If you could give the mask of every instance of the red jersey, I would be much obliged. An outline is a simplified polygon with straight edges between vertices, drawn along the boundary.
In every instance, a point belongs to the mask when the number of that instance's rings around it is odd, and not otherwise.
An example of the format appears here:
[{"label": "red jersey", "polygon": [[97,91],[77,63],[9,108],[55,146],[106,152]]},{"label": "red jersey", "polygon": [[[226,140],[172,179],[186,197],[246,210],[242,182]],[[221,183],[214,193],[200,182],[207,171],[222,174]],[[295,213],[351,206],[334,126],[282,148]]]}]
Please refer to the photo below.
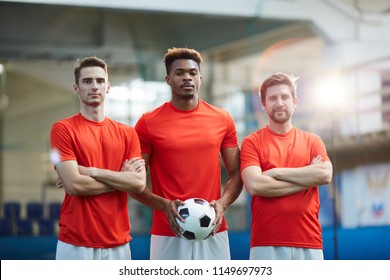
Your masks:
[{"label": "red jersey", "polygon": [[[250,246],[283,246],[318,249],[322,249],[322,230],[318,218],[320,206],[318,187],[313,187],[303,191],[290,195],[279,197],[268,197],[256,196],[252,197],[251,207],[252,215],[251,237]],[[316,135],[294,128],[285,134],[275,134],[267,125],[266,127],[246,137],[243,141],[241,149],[241,171],[249,166],[258,166],[264,171],[278,167],[302,167],[310,165],[313,158],[318,155],[322,156],[323,161],[329,161],[325,146],[320,138]]]},{"label": "red jersey", "polygon": [[[220,199],[221,193],[221,176],[220,153],[222,149],[238,146],[236,130],[233,120],[227,112],[200,100],[199,105],[196,109],[189,111],[180,110],[174,107],[171,102],[167,102],[151,112],[142,115],[135,127],[140,139],[142,152],[150,155],[149,167],[153,193],[170,200],[179,199],[184,201],[189,198],[199,197],[208,201]],[[169,236],[174,236],[163,211],[154,210],[151,233],[156,235]],[[224,219],[220,231],[227,230],[227,225]]]},{"label": "red jersey", "polygon": [[[125,159],[141,156],[139,140],[134,128],[107,118],[102,122],[94,122],[84,118],[80,113],[72,117],[60,121],[54,124],[51,131],[51,150],[58,158],[58,162],[69,160],[75,160],[79,165],[119,171]],[[130,226],[128,210],[128,196],[126,192],[116,191],[93,196],[73,196],[66,193],[62,206],[59,224],[60,228],[58,239],[67,243],[79,246],[98,248],[109,248],[124,244],[130,241]]]}]

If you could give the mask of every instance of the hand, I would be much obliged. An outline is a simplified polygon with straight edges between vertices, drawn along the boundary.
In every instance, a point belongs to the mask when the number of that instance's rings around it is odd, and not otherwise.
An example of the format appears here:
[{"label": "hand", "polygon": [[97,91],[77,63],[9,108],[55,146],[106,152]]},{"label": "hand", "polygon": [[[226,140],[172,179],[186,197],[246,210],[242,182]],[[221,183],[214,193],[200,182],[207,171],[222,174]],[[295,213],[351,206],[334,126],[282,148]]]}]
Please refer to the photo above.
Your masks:
[{"label": "hand", "polygon": [[129,160],[127,158],[123,163],[120,171],[134,171],[139,173],[145,169],[145,160],[142,158],[133,158]]},{"label": "hand", "polygon": [[319,164],[323,163],[322,157],[321,155],[317,155],[317,156],[313,158],[310,164],[310,165]]},{"label": "hand", "polygon": [[167,204],[165,210],[166,216],[168,220],[168,222],[172,230],[176,236],[181,237],[183,230],[178,224],[176,220],[176,218],[183,222],[184,222],[184,220],[179,214],[177,210],[177,209],[180,205],[184,205],[184,202],[178,199],[172,201],[169,201]]},{"label": "hand", "polygon": [[56,182],[56,188],[59,189],[63,188],[63,184],[60,178],[58,178]]},{"label": "hand", "polygon": [[215,210],[216,215],[215,218],[214,223],[213,221],[214,227],[212,233],[212,235],[215,235],[218,231],[221,226],[223,220],[224,214],[224,210],[222,205],[219,201],[215,200],[214,200],[210,202],[210,206],[212,206]]}]

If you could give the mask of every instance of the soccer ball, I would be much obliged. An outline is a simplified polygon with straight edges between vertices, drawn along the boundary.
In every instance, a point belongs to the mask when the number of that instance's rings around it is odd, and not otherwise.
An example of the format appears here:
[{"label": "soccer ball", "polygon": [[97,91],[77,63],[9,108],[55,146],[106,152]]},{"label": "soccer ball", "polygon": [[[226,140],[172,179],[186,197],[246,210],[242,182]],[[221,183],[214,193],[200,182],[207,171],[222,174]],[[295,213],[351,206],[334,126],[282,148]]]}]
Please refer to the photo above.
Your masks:
[{"label": "soccer ball", "polygon": [[184,201],[184,205],[178,207],[178,214],[186,221],[183,223],[177,219],[178,224],[184,229],[182,236],[189,240],[202,240],[206,239],[210,236],[214,226],[213,222],[215,218],[215,211],[213,207],[205,200],[201,198],[192,198]]}]

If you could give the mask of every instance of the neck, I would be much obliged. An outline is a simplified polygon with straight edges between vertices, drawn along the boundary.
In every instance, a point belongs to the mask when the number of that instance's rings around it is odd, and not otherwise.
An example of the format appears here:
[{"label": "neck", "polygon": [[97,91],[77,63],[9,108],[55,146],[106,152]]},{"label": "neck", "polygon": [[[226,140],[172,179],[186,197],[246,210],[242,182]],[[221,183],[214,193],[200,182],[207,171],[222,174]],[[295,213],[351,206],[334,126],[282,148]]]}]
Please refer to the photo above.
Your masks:
[{"label": "neck", "polygon": [[81,106],[80,112],[82,116],[91,121],[97,122],[101,122],[104,121],[105,117],[104,112],[104,107],[102,106],[93,107],[91,106]]},{"label": "neck", "polygon": [[282,124],[277,123],[270,121],[269,124],[269,128],[274,132],[278,134],[284,134],[290,131],[292,128],[293,127],[291,122],[290,121]]},{"label": "neck", "polygon": [[195,109],[198,105],[199,104],[199,100],[197,95],[196,94],[193,98],[189,99],[178,99],[172,98],[171,102],[174,107],[181,110],[191,110]]}]

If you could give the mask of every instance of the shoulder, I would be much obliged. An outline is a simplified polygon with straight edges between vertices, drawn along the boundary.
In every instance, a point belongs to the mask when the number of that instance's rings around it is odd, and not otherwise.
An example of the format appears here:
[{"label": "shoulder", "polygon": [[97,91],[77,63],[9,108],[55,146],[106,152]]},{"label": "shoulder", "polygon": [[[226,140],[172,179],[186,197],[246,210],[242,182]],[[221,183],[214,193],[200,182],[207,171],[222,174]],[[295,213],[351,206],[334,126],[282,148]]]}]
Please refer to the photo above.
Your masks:
[{"label": "shoulder", "polygon": [[169,108],[169,102],[165,102],[165,103],[154,109],[150,111],[146,112],[142,114],[141,118],[145,119],[149,119],[155,117],[155,116],[163,113],[166,112],[167,108]]},{"label": "shoulder", "polygon": [[211,104],[206,102],[207,101],[200,100],[201,111],[206,114],[210,116],[217,117],[222,121],[222,120],[227,122],[234,123],[233,119],[231,115],[228,111],[224,109]]},{"label": "shoulder", "polygon": [[226,115],[230,113],[228,111],[224,109],[211,104],[203,100],[199,100],[201,106],[206,110],[215,111],[217,113],[223,114]]},{"label": "shoulder", "polygon": [[251,133],[245,137],[243,139],[243,143],[252,142],[252,143],[256,143],[260,141],[266,131],[265,127]]},{"label": "shoulder", "polygon": [[107,118],[107,123],[110,123],[111,126],[116,128],[120,130],[130,131],[134,131],[134,127],[130,125],[114,120],[110,118]]},{"label": "shoulder", "polygon": [[56,128],[73,127],[75,122],[76,122],[78,115],[74,115],[60,120],[54,123],[53,122],[52,128]]},{"label": "shoulder", "polygon": [[151,125],[160,123],[162,120],[169,116],[170,112],[169,107],[170,109],[168,102],[167,102],[150,111],[143,113],[134,126],[136,131],[138,132],[145,129],[149,126]]},{"label": "shoulder", "polygon": [[313,143],[314,142],[322,142],[322,140],[320,136],[312,132],[306,131],[298,128],[294,128],[296,133],[300,139],[304,140],[304,141]]},{"label": "shoulder", "polygon": [[300,129],[301,128],[294,127],[295,132],[300,135],[308,138],[318,138],[320,137],[316,134],[315,133]]}]

